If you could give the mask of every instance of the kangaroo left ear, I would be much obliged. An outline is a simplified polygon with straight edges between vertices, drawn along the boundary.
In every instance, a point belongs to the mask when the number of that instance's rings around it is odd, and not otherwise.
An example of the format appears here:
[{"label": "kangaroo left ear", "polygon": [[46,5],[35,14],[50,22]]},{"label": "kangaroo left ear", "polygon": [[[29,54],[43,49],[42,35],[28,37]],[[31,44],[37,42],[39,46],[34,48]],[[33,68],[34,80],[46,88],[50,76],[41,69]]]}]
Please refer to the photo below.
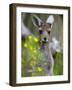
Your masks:
[{"label": "kangaroo left ear", "polygon": [[54,21],[54,19],[53,15],[50,15],[47,19],[46,23],[48,23],[52,25]]},{"label": "kangaroo left ear", "polygon": [[42,20],[38,17],[36,15],[32,15],[32,21],[34,25],[34,26],[39,27],[41,24]]}]

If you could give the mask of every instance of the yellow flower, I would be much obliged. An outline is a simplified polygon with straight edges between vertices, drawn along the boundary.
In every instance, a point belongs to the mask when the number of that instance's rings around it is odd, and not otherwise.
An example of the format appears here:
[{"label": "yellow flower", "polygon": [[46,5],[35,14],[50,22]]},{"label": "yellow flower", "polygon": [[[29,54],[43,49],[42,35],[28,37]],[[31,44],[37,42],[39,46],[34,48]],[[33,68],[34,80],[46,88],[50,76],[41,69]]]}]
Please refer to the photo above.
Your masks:
[{"label": "yellow flower", "polygon": [[30,39],[32,39],[32,36],[30,35],[27,37]]},{"label": "yellow flower", "polygon": [[34,40],[36,42],[38,42],[38,38],[35,37]]},{"label": "yellow flower", "polygon": [[35,53],[38,51],[34,50],[34,54]]},{"label": "yellow flower", "polygon": [[42,70],[42,68],[38,67],[37,69],[40,73]]},{"label": "yellow flower", "polygon": [[27,47],[27,44],[25,42],[24,47]]}]

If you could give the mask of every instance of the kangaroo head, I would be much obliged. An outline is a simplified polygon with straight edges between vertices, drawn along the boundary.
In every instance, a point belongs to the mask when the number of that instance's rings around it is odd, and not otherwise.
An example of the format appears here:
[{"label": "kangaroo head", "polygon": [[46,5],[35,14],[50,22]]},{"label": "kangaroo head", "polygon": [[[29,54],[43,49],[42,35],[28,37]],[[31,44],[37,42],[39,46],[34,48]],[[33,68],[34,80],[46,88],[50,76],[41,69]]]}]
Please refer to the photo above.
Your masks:
[{"label": "kangaroo head", "polygon": [[40,18],[35,15],[33,15],[32,21],[34,25],[35,26],[36,26],[39,32],[39,39],[41,43],[48,43],[49,41],[52,28],[53,22],[54,22],[54,18],[53,15],[50,15],[47,19],[46,21],[42,21]]}]

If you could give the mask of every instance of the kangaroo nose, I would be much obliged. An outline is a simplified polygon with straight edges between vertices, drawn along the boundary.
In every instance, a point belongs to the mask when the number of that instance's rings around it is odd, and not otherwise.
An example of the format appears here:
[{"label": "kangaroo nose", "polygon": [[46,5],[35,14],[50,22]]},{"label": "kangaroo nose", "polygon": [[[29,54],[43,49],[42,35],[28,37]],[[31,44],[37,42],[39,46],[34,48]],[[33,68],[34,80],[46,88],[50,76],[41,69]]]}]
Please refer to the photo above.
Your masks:
[{"label": "kangaroo nose", "polygon": [[44,37],[45,42],[46,41],[46,37]]}]

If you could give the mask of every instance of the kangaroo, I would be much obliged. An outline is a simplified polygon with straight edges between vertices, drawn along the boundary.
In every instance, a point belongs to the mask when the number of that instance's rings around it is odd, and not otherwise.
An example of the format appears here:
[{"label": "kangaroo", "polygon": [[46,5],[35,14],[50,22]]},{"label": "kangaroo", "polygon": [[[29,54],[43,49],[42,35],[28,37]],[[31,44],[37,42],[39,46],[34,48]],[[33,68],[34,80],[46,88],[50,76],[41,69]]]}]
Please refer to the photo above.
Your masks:
[{"label": "kangaroo", "polygon": [[[50,75],[49,76],[53,75],[53,74],[54,60],[52,54],[50,44],[50,38],[52,30],[52,26],[53,26],[54,19],[53,15],[51,15],[47,18],[46,22],[41,20],[40,18],[35,15],[33,15],[32,21],[34,25],[38,30],[39,34],[39,41],[40,47],[40,51],[44,53],[46,60],[42,65],[43,69],[44,68],[46,75]],[[45,64],[45,65],[44,66],[44,64]]]}]

